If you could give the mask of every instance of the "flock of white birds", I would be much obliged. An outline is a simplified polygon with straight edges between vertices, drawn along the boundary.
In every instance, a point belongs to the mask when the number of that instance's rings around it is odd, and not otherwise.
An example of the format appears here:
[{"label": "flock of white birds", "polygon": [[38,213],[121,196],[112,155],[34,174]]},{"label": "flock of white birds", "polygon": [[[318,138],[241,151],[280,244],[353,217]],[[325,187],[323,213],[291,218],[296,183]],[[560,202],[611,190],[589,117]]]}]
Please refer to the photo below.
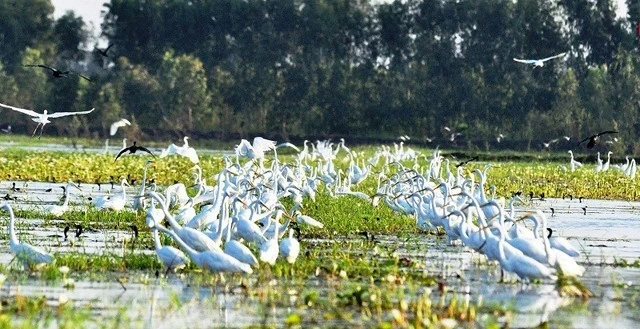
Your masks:
[{"label": "flock of white birds", "polygon": [[[611,165],[611,155],[614,153],[608,150],[607,155],[607,159],[605,163],[601,157],[600,152],[597,152],[597,157],[596,164],[593,170],[597,173],[609,171],[611,169],[615,169],[621,172],[624,176],[634,179],[636,175],[637,168],[635,159],[630,160],[628,155],[625,156],[626,162],[623,164],[619,164]],[[579,168],[583,167],[583,163],[575,160],[572,150],[567,151],[570,155],[570,165],[568,169],[564,166],[559,167],[565,171],[569,170],[572,172]]]},{"label": "flock of white birds", "polygon": [[[498,263],[504,271],[515,274],[523,280],[538,279],[555,279],[559,273],[565,276],[581,276],[585,269],[574,261],[580,254],[566,239],[551,235],[545,215],[539,210],[516,216],[513,208],[519,197],[511,199],[509,211],[505,210],[505,199],[487,195],[486,190],[488,165],[482,170],[475,169],[467,176],[462,165],[452,172],[448,161],[437,150],[429,158],[400,143],[393,147],[381,146],[370,159],[350,150],[342,139],[337,145],[329,141],[305,142],[302,150],[289,143],[280,144],[257,136],[252,143],[244,139],[236,146],[235,159],[225,158],[225,168],[214,175],[216,184],[208,185],[199,166],[194,166],[195,195],[189,197],[185,183],[179,183],[166,187],[162,193],[155,184],[146,182],[148,168],[152,161],[146,163],[140,188],[135,196],[129,197],[126,192],[126,179],[121,182],[121,192],[92,200],[96,208],[118,211],[128,208],[146,212],[146,223],[153,232],[157,256],[168,270],[178,270],[191,261],[197,266],[213,273],[251,273],[260,262],[273,264],[279,256],[293,265],[300,252],[300,245],[293,232],[305,226],[323,227],[322,222],[303,214],[306,203],[315,202],[317,193],[327,193],[333,197],[353,197],[365,200],[375,207],[383,203],[399,213],[413,216],[420,230],[445,232],[449,243],[463,245]],[[11,249],[26,266],[37,266],[52,262],[54,257],[41,249],[18,241],[15,233],[13,212],[8,204],[3,204],[11,218],[9,228]],[[371,174],[374,167],[377,171],[377,191],[373,196],[357,191],[357,186]],[[70,182],[65,191],[65,200],[63,206],[45,206],[41,210],[58,216],[68,210],[69,193],[74,184]],[[184,147],[170,146],[164,153],[180,154],[194,160],[197,156],[184,139]],[[277,153],[281,147],[296,149],[292,163],[282,163]],[[160,234],[168,234],[181,249],[161,245]],[[293,200],[293,206],[287,210],[280,201],[286,198]],[[429,161],[426,170],[418,164],[421,158]],[[339,161],[347,162],[346,170],[339,169]],[[526,228],[525,222],[532,223],[533,229]],[[160,225],[166,218],[168,227]],[[252,250],[258,250],[257,258]]]}]

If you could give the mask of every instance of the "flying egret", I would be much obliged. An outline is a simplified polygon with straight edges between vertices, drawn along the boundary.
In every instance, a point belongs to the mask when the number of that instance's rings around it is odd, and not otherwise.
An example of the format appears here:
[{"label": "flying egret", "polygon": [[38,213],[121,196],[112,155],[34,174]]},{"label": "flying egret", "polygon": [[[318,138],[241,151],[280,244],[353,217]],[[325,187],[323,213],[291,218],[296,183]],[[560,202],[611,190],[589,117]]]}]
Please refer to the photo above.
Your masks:
[{"label": "flying egret", "polygon": [[251,145],[246,139],[242,139],[240,144],[236,148],[236,155],[241,156],[247,157],[251,159],[260,159],[264,158],[264,152],[274,149],[276,146],[276,142],[259,137],[255,137]]},{"label": "flying egret", "polygon": [[5,203],[2,208],[9,213],[10,218],[9,229],[9,238],[10,248],[19,260],[23,263],[25,267],[34,266],[39,267],[53,262],[54,260],[53,256],[42,250],[26,243],[20,243],[15,232],[15,218],[13,210],[9,204]]},{"label": "flying egret", "polygon": [[162,151],[159,157],[163,158],[169,155],[175,154],[183,156],[188,158],[195,164],[199,163],[199,159],[197,154],[194,148],[189,146],[188,141],[189,137],[187,136],[183,137],[184,142],[183,146],[179,147],[173,143],[167,147],[167,149]]},{"label": "flying egret", "polygon": [[530,64],[534,66],[534,68],[537,67],[543,67],[545,62],[549,60],[564,56],[566,55],[566,52],[563,52],[563,53],[549,57],[541,59],[523,59],[513,58],[514,61],[526,64]]},{"label": "flying egret", "polygon": [[50,113],[46,110],[43,111],[43,113],[38,113],[32,110],[24,109],[11,106],[0,103],[0,107],[2,107],[16,111],[34,117],[32,120],[38,123],[32,134],[32,138],[37,130],[41,125],[41,131],[39,137],[41,137],[44,126],[48,123],[50,123],[49,118],[58,118],[66,116],[87,114],[92,112],[95,108],[87,111],[71,112],[64,112]]},{"label": "flying egret", "polygon": [[121,127],[125,127],[126,126],[131,125],[130,121],[126,119],[123,118],[111,124],[110,129],[110,136],[114,136],[119,128]]}]

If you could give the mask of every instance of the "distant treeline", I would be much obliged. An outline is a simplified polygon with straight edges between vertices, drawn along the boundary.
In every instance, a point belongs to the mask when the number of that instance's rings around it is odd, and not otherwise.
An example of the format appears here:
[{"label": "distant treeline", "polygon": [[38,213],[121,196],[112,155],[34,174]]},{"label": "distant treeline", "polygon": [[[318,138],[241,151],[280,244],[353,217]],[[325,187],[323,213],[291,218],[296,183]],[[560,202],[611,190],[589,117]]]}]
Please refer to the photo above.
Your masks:
[{"label": "distant treeline", "polygon": [[[354,0],[112,0],[104,5],[103,35],[112,45],[106,57],[93,49],[95,44],[81,18],[70,12],[55,21],[50,0],[0,0],[0,103],[39,110],[64,111],[98,109],[90,115],[53,121],[59,135],[106,136],[110,124],[121,117],[130,119],[134,125],[124,133],[149,137],[187,135],[222,138],[262,135],[284,139],[299,139],[309,136],[335,136],[386,139],[408,134],[413,141],[425,143],[428,139],[481,148],[498,145],[496,138],[503,133],[502,143],[516,147],[542,148],[542,142],[569,135],[573,140],[601,130],[619,129],[618,143],[600,145],[619,151],[640,153],[640,39],[639,35],[640,1],[628,0],[628,16],[616,19],[614,0],[411,0],[386,3]],[[56,79],[43,69],[22,66],[43,63],[91,77],[92,83],[73,75]],[[541,69],[515,62],[513,58],[543,58],[567,51],[568,56],[546,62]],[[0,123],[11,123],[27,131],[29,118],[1,109]]]}]

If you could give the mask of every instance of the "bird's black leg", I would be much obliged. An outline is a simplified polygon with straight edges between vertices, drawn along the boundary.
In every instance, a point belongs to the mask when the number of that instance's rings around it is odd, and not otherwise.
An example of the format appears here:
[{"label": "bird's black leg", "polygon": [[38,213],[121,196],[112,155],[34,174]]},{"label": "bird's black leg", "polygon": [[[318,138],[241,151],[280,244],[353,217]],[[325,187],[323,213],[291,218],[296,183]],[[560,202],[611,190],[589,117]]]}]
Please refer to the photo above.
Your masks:
[{"label": "bird's black leg", "polygon": [[40,123],[38,123],[38,124],[34,130],[32,134],[32,137],[34,137],[36,132],[40,125]]}]

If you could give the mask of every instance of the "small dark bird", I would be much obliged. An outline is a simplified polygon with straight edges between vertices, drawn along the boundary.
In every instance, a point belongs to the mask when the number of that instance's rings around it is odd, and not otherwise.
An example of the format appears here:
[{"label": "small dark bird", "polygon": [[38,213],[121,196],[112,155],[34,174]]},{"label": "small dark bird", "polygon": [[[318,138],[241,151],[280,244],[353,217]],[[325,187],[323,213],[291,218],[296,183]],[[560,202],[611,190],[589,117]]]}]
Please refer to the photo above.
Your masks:
[{"label": "small dark bird", "polygon": [[534,193],[535,192],[531,191],[529,193],[529,198],[532,200],[534,197]]},{"label": "small dark bird", "polygon": [[24,65],[24,67],[39,67],[47,69],[51,71],[53,76],[56,78],[61,78],[66,77],[71,73],[73,73],[90,82],[92,81],[87,77],[78,73],[69,71],[61,71],[57,69],[47,65],[43,64],[27,64],[29,65]]},{"label": "small dark bird", "polygon": [[476,156],[472,158],[464,161],[459,162],[456,166],[456,168],[463,166],[473,161],[477,161],[479,158],[479,156]]},{"label": "small dark bird", "polygon": [[581,196],[579,198],[579,203],[582,203],[582,200],[585,198]]},{"label": "small dark bird", "polygon": [[76,224],[76,229],[75,236],[76,238],[80,238],[80,237],[83,232],[83,228],[80,224]]},{"label": "small dark bird", "polygon": [[570,194],[569,195],[570,200],[573,200],[573,196],[574,195]]},{"label": "small dark bird", "polygon": [[139,235],[139,233],[138,229],[136,225],[130,225],[129,228],[131,228],[133,230],[134,234],[134,239],[137,239]]},{"label": "small dark bird", "polygon": [[108,47],[103,50],[96,47],[95,50],[97,52],[104,57],[109,57],[107,53],[111,47],[113,47],[114,44],[109,44]]},{"label": "small dark bird", "polygon": [[547,228],[548,234],[547,238],[549,238],[547,239],[551,238],[553,231],[551,228]]},{"label": "small dark bird", "polygon": [[540,195],[540,201],[544,201],[545,199],[545,194],[543,191]]},{"label": "small dark bird", "polygon": [[551,213],[552,218],[555,214],[555,209],[552,207],[551,208],[550,207]]},{"label": "small dark bird", "polygon": [[46,192],[51,192],[52,190],[52,188],[49,188],[44,191]]},{"label": "small dark bird", "polygon": [[16,183],[14,182],[12,182],[12,186],[11,190],[15,192],[17,191],[21,191],[19,190],[21,189],[16,187]]},{"label": "small dark bird", "polygon": [[2,198],[7,201],[14,200],[17,198],[10,196],[8,193]]},{"label": "small dark bird", "polygon": [[613,131],[605,131],[585,138],[579,142],[577,146],[580,146],[583,142],[588,141],[587,146],[590,149],[594,147],[598,138],[603,135],[608,134],[617,134],[618,132],[619,131],[615,131],[611,130]]},{"label": "small dark bird", "polygon": [[144,147],[138,146],[136,141],[134,141],[132,146],[127,147],[122,149],[117,155],[114,160],[114,162],[123,154],[128,151],[130,153],[128,154],[133,154],[137,152],[139,150],[146,152],[154,157],[156,156],[151,152],[151,151]]},{"label": "small dark bird", "polygon": [[63,233],[64,235],[64,241],[67,241],[68,237],[68,233],[70,229],[70,227],[69,226],[65,226]]},{"label": "small dark bird", "polygon": [[586,214],[587,207],[586,206],[581,208],[583,211],[583,215],[587,215]]}]

